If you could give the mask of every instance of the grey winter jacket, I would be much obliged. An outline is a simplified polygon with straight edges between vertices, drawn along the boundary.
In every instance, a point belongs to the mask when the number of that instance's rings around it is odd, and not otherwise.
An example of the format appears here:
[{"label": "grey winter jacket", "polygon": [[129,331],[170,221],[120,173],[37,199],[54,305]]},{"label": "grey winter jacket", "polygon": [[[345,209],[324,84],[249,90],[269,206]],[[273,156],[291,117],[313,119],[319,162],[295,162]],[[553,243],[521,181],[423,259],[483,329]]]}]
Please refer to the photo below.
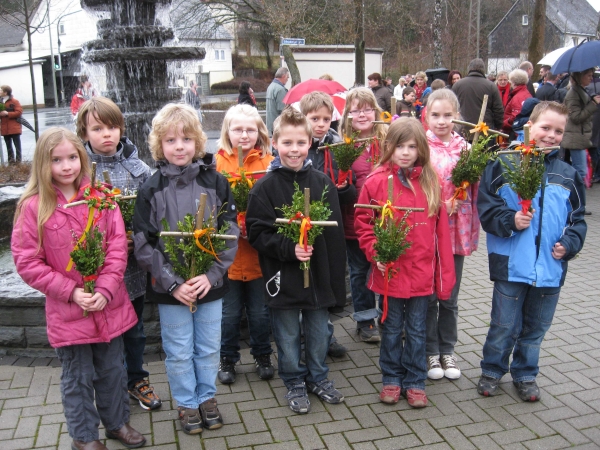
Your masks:
[{"label": "grey winter jacket", "polygon": [[569,110],[569,114],[563,139],[561,145],[562,148],[575,150],[582,149],[586,149],[592,146],[591,140],[592,130],[592,116],[597,109],[597,105],[582,87],[577,85],[572,84],[565,97],[564,103]]}]

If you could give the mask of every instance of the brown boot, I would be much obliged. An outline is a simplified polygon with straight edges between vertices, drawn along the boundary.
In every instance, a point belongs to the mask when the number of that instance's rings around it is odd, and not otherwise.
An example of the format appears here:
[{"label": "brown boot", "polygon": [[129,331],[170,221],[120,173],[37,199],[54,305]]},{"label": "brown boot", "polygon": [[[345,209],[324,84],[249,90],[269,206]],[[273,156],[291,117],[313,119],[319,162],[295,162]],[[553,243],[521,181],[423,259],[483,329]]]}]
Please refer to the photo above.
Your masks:
[{"label": "brown boot", "polygon": [[105,432],[106,437],[109,439],[118,439],[121,443],[123,445],[128,448],[138,448],[143,446],[147,442],[144,436],[129,425],[129,423],[125,423],[120,429],[111,431],[107,430]]},{"label": "brown boot", "polygon": [[98,440],[93,441],[89,442],[85,442],[76,440],[73,440],[71,446],[71,450],[108,450],[106,446],[105,446]]}]

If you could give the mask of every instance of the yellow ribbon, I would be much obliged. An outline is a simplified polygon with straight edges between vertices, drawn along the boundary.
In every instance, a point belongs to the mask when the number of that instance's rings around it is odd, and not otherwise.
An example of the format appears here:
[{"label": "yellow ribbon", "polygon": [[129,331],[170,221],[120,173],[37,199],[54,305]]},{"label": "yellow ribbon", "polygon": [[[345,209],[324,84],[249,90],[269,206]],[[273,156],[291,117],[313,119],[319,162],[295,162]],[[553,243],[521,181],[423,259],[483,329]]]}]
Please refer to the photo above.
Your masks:
[{"label": "yellow ribbon", "polygon": [[[95,209],[91,207],[89,209],[88,220],[84,231],[74,247],[73,251],[77,249],[91,228],[91,227],[93,223],[94,213]],[[67,272],[71,271],[72,267],[74,263],[72,258],[70,258],[69,262],[66,268]]]},{"label": "yellow ribbon", "polygon": [[485,122],[479,122],[474,128],[470,130],[470,133],[474,133],[479,132],[483,133],[486,136],[488,136],[489,125],[488,127]]},{"label": "yellow ribbon", "polygon": [[381,120],[386,123],[391,123],[392,119],[392,117],[390,113],[386,111],[383,111],[380,116]]},{"label": "yellow ribbon", "polygon": [[310,221],[310,217],[303,217],[301,222],[300,229],[299,246],[304,247],[305,251],[307,250],[308,242],[308,232],[312,227],[312,225]]},{"label": "yellow ribbon", "polygon": [[[214,248],[210,239],[210,234],[214,233],[215,229],[211,227],[201,229],[196,229],[193,233],[197,247],[201,250],[215,257],[216,260],[220,262],[219,258],[214,250]],[[199,239],[206,235],[210,248],[210,250],[205,247],[200,243]]]},{"label": "yellow ribbon", "polygon": [[386,218],[394,219],[393,218],[394,213],[393,206],[390,200],[386,200],[388,201],[382,206],[380,226],[383,226],[384,223]]}]

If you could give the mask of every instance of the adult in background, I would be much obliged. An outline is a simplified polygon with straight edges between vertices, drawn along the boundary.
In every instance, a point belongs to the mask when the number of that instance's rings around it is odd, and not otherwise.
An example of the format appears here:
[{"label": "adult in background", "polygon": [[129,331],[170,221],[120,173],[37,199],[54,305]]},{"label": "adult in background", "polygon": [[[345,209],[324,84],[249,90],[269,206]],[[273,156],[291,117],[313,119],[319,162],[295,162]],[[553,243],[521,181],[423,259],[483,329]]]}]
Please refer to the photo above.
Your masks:
[{"label": "adult in background", "polygon": [[457,70],[453,70],[449,72],[446,88],[452,89],[452,86],[458,81],[462,78],[462,74],[458,71]]},{"label": "adult in background", "polygon": [[384,84],[381,75],[378,73],[372,73],[367,77],[368,81],[368,86],[374,94],[378,104],[382,110],[391,113],[391,93]]},{"label": "adult in background", "polygon": [[549,70],[545,72],[543,80],[543,84],[539,86],[536,92],[535,97],[542,101],[557,101],[558,96],[557,91],[555,84],[557,79],[557,75],[552,74]]},{"label": "adult in background", "polygon": [[536,96],[535,95],[535,89],[533,85],[533,82],[531,78],[533,74],[534,67],[532,63],[528,61],[524,61],[519,65],[519,69],[523,70],[526,72],[528,77],[527,88],[532,97]]},{"label": "adult in background", "polygon": [[462,116],[464,120],[473,123],[478,123],[484,95],[488,94],[488,100],[485,113],[484,120],[489,127],[497,130],[502,128],[504,114],[504,110],[498,89],[495,84],[486,79],[485,72],[485,64],[482,59],[476,58],[469,63],[467,76],[454,84],[452,90],[458,97]]},{"label": "adult in background", "polygon": [[417,100],[421,100],[423,96],[424,91],[427,89],[427,81],[428,79],[425,73],[425,72],[420,71],[415,74],[415,83],[413,87],[415,90],[415,92]]},{"label": "adult in background", "polygon": [[395,100],[399,101],[403,99],[402,92],[403,94],[403,89],[407,86],[407,82],[405,78],[401,77],[399,80],[399,84],[394,88],[394,91],[393,96],[397,99]]},{"label": "adult in background", "polygon": [[385,83],[386,87],[389,89],[391,94],[393,95],[394,90],[395,86],[393,84],[392,78],[388,76],[387,78],[386,76]]},{"label": "adult in background", "polygon": [[[547,65],[542,65],[540,69],[540,79],[538,80],[538,84],[541,85],[543,84],[541,83],[545,83],[545,75],[551,70],[551,66]],[[539,85],[538,88],[539,90]]]},{"label": "adult in background", "polygon": [[240,85],[239,92],[238,101],[237,99],[238,104],[247,104],[251,106],[256,107],[256,101],[251,85],[248,81],[242,81]]},{"label": "adult in background", "polygon": [[272,136],[273,130],[273,123],[275,120],[281,113],[286,105],[282,102],[288,90],[285,86],[290,76],[288,67],[280,67],[276,72],[273,80],[268,87],[266,95],[266,123],[269,134],[269,136]]},{"label": "adult in background", "polygon": [[198,92],[198,84],[194,80],[190,80],[189,86],[188,90],[185,95],[185,102],[197,111],[200,122],[202,123],[202,119],[201,106],[200,98]]},{"label": "adult in background", "polygon": [[[587,162],[586,149],[592,147],[591,137],[592,135],[592,117],[595,112],[600,101],[600,94],[596,94],[591,97],[584,89],[592,82],[594,69],[591,68],[584,71],[571,73],[570,81],[571,87],[567,92],[564,102],[569,111],[568,119],[563,139],[561,145],[561,149],[569,150],[572,165],[584,181],[587,174]],[[586,215],[592,214],[586,210]]]},{"label": "adult in background", "polygon": [[503,106],[505,109],[508,102],[511,87],[509,81],[508,75],[507,71],[502,70],[498,72],[496,82],[502,101]]},{"label": "adult in background", "polygon": [[87,75],[84,74],[80,76],[80,83],[78,88],[72,97],[70,107],[73,117],[73,121],[76,122],[77,118],[78,111],[85,101],[89,100],[93,97],[97,95],[95,90],[92,85]]},{"label": "adult in background", "polygon": [[[592,117],[592,134],[591,138],[592,146],[589,151],[592,161],[592,183],[596,183],[600,181],[600,108],[597,108]],[[600,79],[597,74],[594,74],[593,81],[585,88],[588,95],[593,96],[600,93]]]},{"label": "adult in background", "polygon": [[528,76],[524,70],[516,69],[509,73],[509,80],[512,87],[507,104],[505,108],[503,124],[502,130],[506,133],[510,135],[509,140],[513,140],[515,136],[512,126],[515,119],[520,112],[526,99],[532,97],[527,88]]},{"label": "adult in background", "polygon": [[[5,85],[0,86],[0,93],[5,109],[0,112],[1,128],[1,134],[4,138],[6,144],[8,160],[9,164],[18,163],[22,161],[21,142],[20,137],[22,133],[22,125],[16,120],[22,116],[23,109],[19,101],[13,98],[12,93],[12,87]],[[13,142],[16,153],[16,160],[13,151]]]}]

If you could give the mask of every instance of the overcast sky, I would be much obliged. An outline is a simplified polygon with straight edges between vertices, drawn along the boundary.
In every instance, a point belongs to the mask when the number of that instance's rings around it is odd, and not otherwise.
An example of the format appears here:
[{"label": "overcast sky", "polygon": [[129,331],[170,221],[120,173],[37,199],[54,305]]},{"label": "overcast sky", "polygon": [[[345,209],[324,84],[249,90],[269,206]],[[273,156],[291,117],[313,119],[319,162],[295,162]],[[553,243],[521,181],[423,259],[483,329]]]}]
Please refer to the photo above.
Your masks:
[{"label": "overcast sky", "polygon": [[600,0],[588,0],[589,3],[598,11],[600,11]]}]

